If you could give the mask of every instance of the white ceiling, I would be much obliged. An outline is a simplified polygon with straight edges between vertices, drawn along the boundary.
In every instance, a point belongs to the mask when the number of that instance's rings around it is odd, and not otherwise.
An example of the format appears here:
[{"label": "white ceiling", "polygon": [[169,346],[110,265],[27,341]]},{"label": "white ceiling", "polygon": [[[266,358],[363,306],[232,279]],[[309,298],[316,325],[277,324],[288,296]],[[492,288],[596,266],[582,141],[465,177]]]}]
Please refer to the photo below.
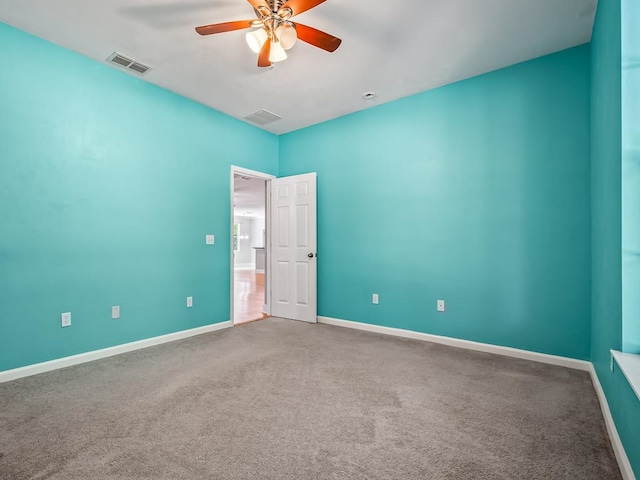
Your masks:
[{"label": "white ceiling", "polygon": [[[284,117],[263,128],[275,134],[281,134],[433,88],[590,41],[597,0],[403,0],[389,1],[353,0],[329,0],[293,19],[341,38],[344,42],[336,52],[329,53],[299,41],[289,52],[289,58],[270,69],[256,67],[257,56],[249,50],[244,38],[245,30],[201,37],[194,30],[195,26],[256,17],[247,0],[0,0],[0,20],[102,62],[115,50],[153,68],[144,79],[240,119],[260,109],[265,109]],[[377,95],[374,100],[363,100],[361,94],[373,90]]]},{"label": "white ceiling", "polygon": [[234,176],[234,215],[239,216],[265,218],[265,209],[266,199],[265,201],[266,189],[265,180],[238,175]]}]

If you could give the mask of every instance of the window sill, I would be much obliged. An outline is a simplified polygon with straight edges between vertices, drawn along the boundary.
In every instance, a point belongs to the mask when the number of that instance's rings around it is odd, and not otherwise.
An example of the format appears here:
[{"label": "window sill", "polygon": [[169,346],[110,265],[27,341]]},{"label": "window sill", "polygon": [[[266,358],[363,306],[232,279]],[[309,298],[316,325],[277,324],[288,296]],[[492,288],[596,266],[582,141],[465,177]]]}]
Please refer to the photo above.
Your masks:
[{"label": "window sill", "polygon": [[611,354],[626,378],[628,382],[640,401],[640,355],[624,353],[615,350],[611,350]]}]

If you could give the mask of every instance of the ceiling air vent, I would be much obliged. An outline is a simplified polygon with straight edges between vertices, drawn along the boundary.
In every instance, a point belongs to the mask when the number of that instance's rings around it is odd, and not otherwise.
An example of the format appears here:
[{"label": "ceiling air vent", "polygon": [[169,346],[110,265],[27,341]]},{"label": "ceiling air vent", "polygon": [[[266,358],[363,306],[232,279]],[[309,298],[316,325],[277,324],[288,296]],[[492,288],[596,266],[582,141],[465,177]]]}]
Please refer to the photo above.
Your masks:
[{"label": "ceiling air vent", "polygon": [[261,125],[266,125],[281,119],[281,117],[273,113],[263,109],[246,116],[244,118],[249,121]]},{"label": "ceiling air vent", "polygon": [[107,58],[107,61],[114,63],[122,67],[135,72],[138,74],[143,75],[152,68],[147,66],[133,60],[128,57],[117,52],[115,52]]}]

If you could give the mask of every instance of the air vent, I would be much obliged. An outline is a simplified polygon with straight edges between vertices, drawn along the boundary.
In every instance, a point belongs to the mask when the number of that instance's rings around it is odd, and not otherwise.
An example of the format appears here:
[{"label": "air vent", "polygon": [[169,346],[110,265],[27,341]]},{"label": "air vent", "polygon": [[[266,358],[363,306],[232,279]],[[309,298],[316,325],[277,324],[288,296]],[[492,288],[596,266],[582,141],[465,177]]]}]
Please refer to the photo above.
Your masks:
[{"label": "air vent", "polygon": [[137,62],[135,62],[129,66],[130,69],[142,74],[146,73],[149,69],[150,68],[146,66]]},{"label": "air vent", "polygon": [[128,57],[117,52],[115,52],[107,58],[107,62],[108,61],[122,67],[135,72],[138,74],[143,75],[152,68],[147,66],[133,60]]},{"label": "air vent", "polygon": [[266,125],[281,119],[281,117],[273,113],[266,110],[260,110],[244,117],[248,121],[261,125]]}]

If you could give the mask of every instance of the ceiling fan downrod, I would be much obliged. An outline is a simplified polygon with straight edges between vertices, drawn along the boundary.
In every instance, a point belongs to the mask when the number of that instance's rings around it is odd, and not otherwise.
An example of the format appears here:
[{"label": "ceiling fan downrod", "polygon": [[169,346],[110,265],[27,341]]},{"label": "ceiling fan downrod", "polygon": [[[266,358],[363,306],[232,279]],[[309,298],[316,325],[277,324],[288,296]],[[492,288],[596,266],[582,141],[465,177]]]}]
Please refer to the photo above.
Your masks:
[{"label": "ceiling fan downrod", "polygon": [[286,2],[287,1],[279,0],[268,0],[268,3],[274,13],[278,12],[281,8]]}]

